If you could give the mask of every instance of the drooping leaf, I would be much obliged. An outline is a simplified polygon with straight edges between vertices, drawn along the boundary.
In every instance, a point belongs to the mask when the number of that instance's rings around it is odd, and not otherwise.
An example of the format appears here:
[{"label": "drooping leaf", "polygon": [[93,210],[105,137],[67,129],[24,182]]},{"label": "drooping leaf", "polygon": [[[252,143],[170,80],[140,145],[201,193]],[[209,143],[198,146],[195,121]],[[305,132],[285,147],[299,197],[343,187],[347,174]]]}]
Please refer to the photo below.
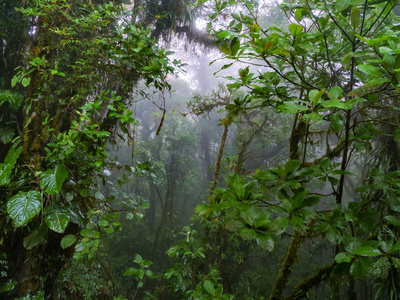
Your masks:
[{"label": "drooping leaf", "polygon": [[227,43],[225,43],[221,45],[220,44],[219,48],[223,53],[227,55],[231,55],[231,51],[230,48]]},{"label": "drooping leaf", "polygon": [[68,172],[64,165],[59,165],[53,170],[51,169],[44,172],[40,177],[40,185],[43,190],[47,193],[52,194],[57,194],[60,190],[62,186],[63,183],[68,176]]},{"label": "drooping leaf", "polygon": [[336,113],[329,115],[328,120],[331,122],[330,125],[331,130],[336,133],[337,132],[338,132],[342,129],[344,125],[344,121],[342,116],[340,114]]},{"label": "drooping leaf", "polygon": [[17,148],[17,149],[14,147],[9,150],[9,151],[5,159],[5,160],[4,164],[0,164],[0,186],[8,183],[10,179],[10,174],[11,174],[15,164],[22,150],[22,147]]},{"label": "drooping leaf", "polygon": [[358,7],[354,7],[351,13],[351,24],[354,30],[357,28],[360,22],[360,18],[361,14],[360,9]]},{"label": "drooping leaf", "polygon": [[23,244],[26,249],[30,249],[42,243],[46,242],[45,235],[47,231],[47,226],[46,228],[45,224],[41,224],[38,229],[35,229],[35,230],[31,232],[31,234],[24,238],[23,243]]},{"label": "drooping leaf", "polygon": [[48,227],[52,230],[59,233],[63,233],[65,230],[71,218],[71,216],[70,212],[67,207],[61,206],[55,206],[51,205],[53,206],[48,206],[44,208],[44,219]]},{"label": "drooping leaf", "polygon": [[25,192],[21,191],[15,195],[8,201],[7,206],[7,211],[10,216],[15,222],[17,227],[26,225],[33,218],[40,212],[41,208],[41,200],[39,191],[33,191]]},{"label": "drooping leaf", "polygon": [[231,55],[234,56],[237,54],[240,48],[240,40],[236,37],[234,37],[231,42],[230,47]]}]

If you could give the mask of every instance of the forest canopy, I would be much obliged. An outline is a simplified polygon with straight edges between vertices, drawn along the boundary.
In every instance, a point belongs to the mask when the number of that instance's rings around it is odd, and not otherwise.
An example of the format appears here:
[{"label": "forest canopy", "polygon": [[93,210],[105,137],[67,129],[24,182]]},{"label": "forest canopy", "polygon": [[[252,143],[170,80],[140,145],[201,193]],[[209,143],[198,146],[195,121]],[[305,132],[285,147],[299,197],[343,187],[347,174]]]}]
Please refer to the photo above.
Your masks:
[{"label": "forest canopy", "polygon": [[[0,0],[0,229],[0,299],[400,299],[400,215],[400,139],[399,118],[400,26],[398,1],[373,0],[307,1],[283,1],[279,3],[253,0],[225,1],[150,1]],[[183,44],[184,50],[172,51]]]}]

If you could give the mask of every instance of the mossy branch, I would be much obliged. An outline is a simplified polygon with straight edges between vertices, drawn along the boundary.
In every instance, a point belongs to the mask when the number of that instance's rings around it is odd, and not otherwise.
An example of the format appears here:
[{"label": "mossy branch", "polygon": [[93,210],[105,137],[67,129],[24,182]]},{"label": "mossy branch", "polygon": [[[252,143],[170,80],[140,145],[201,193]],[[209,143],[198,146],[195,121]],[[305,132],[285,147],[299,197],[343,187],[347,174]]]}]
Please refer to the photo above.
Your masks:
[{"label": "mossy branch", "polygon": [[304,239],[297,230],[295,234],[290,243],[286,257],[282,265],[282,268],[280,272],[273,288],[270,295],[269,300],[279,300],[283,299],[283,292],[288,282],[293,270],[293,266],[298,259],[298,251],[301,247],[303,243]]},{"label": "mossy branch", "polygon": [[228,130],[230,123],[231,122],[226,122],[224,125],[224,130],[221,139],[218,156],[217,158],[215,171],[214,176],[214,181],[211,187],[210,192],[210,196],[212,195],[217,185],[219,177],[220,172],[221,162],[225,145],[226,137],[227,139]]},{"label": "mossy branch", "polygon": [[294,288],[293,292],[292,293],[289,297],[285,298],[285,300],[290,300],[303,299],[306,295],[307,292],[313,287],[319,284],[326,279],[328,279],[331,272],[332,272],[333,268],[336,264],[337,263],[334,263],[329,266],[325,267],[321,269],[314,275],[304,280],[299,282]]}]

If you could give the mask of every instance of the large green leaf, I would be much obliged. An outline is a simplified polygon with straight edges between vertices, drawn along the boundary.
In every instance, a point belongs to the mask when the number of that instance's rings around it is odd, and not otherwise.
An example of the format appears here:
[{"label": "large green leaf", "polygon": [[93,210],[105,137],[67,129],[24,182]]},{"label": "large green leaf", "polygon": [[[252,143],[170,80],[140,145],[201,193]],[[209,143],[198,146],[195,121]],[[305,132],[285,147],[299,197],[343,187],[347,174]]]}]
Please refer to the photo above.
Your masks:
[{"label": "large green leaf", "polygon": [[71,218],[71,216],[70,212],[66,207],[60,206],[47,206],[44,210],[44,215],[45,213],[44,219],[48,227],[52,230],[59,233],[63,233],[65,230]]},{"label": "large green leaf", "polygon": [[59,165],[53,170],[48,170],[43,173],[40,177],[40,185],[43,190],[47,193],[52,194],[57,194],[60,190],[62,186],[63,183],[68,176],[68,172],[64,165]]},{"label": "large green leaf", "polygon": [[362,72],[370,74],[371,76],[378,77],[383,75],[384,74],[385,74],[384,70],[379,67],[378,67],[371,65],[361,64],[356,67]]},{"label": "large green leaf", "polygon": [[16,149],[15,148],[11,148],[5,159],[4,164],[8,164],[14,166],[19,156],[22,151],[22,147],[20,147]]},{"label": "large green leaf", "polygon": [[38,191],[33,191],[25,192],[21,191],[15,195],[8,201],[7,206],[7,211],[10,216],[15,222],[17,227],[26,225],[29,221],[39,213],[41,209],[41,205],[40,192]]},{"label": "large green leaf", "polygon": [[378,256],[382,254],[379,250],[373,247],[369,246],[363,246],[359,248],[358,248],[352,252],[356,255],[364,256],[368,256],[373,257],[375,256]]}]

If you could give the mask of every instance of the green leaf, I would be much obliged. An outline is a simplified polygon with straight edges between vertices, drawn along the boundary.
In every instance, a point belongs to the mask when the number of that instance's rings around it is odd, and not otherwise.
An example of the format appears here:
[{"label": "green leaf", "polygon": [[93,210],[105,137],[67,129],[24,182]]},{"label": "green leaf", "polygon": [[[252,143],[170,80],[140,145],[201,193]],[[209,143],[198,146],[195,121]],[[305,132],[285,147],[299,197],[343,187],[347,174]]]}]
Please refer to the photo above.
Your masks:
[{"label": "green leaf", "polygon": [[385,217],[385,221],[386,220],[391,224],[397,227],[400,227],[400,219],[399,219],[396,217],[392,215],[389,215]]},{"label": "green leaf", "polygon": [[382,254],[379,250],[370,246],[363,246],[361,247],[356,249],[352,252],[356,255],[369,257],[373,257],[378,256]]},{"label": "green leaf", "polygon": [[295,19],[299,22],[301,22],[303,18],[303,9],[301,8],[297,9],[296,8],[295,15]]},{"label": "green leaf", "polygon": [[323,89],[319,91],[317,90],[311,90],[309,94],[309,99],[314,107],[318,104],[318,102],[323,94],[324,94],[325,90],[326,89]]},{"label": "green leaf", "polygon": [[11,83],[11,87],[15,87],[15,86],[20,79],[20,76],[19,75],[15,75],[12,79]]},{"label": "green leaf", "polygon": [[375,263],[375,261],[371,259],[367,258],[358,258],[360,259],[354,261],[351,266],[350,269],[350,273],[357,279],[363,278],[369,274]]},{"label": "green leaf", "polygon": [[210,295],[215,296],[215,290],[214,285],[210,280],[206,280],[203,284],[203,285],[205,289]]},{"label": "green leaf", "polygon": [[223,39],[231,35],[232,33],[229,31],[223,31],[219,33],[218,38],[219,39]]},{"label": "green leaf", "polygon": [[220,44],[219,48],[223,53],[227,55],[231,55],[231,51],[230,48],[227,43],[225,43],[221,45]]},{"label": "green leaf", "polygon": [[10,280],[0,286],[0,293],[13,290],[14,288],[17,284],[17,282],[11,279]]},{"label": "green leaf", "polygon": [[42,243],[46,242],[45,237],[45,235],[47,232],[45,224],[41,224],[38,229],[36,229],[33,231],[32,231],[30,235],[24,238],[23,243],[23,244],[26,249],[30,249]]},{"label": "green leaf", "polygon": [[293,36],[296,36],[300,34],[303,30],[303,26],[293,23],[289,25],[289,29]]},{"label": "green leaf", "polygon": [[298,170],[301,164],[302,163],[298,160],[291,160],[287,162],[284,167],[284,172],[286,176],[289,176],[294,172]]},{"label": "green leaf", "polygon": [[31,80],[31,78],[26,78],[26,77],[22,79],[22,84],[24,87],[28,86]]},{"label": "green leaf", "polygon": [[259,246],[263,249],[268,250],[266,251],[271,251],[273,250],[275,245],[274,242],[273,238],[267,235],[259,234],[257,234],[256,243],[257,241],[258,246]]},{"label": "green leaf", "polygon": [[13,146],[9,151],[5,159],[5,160],[4,164],[0,164],[0,186],[5,185],[9,182],[10,178],[10,174],[11,174],[15,164],[22,150],[22,146],[17,149],[16,150]]},{"label": "green leaf", "polygon": [[325,171],[327,171],[331,165],[331,161],[329,157],[327,157],[323,159],[319,164],[320,167]]},{"label": "green leaf", "polygon": [[48,206],[44,208],[44,215],[45,213],[44,219],[48,227],[52,230],[59,233],[63,233],[65,230],[71,218],[71,216],[70,212],[67,207],[61,206],[55,206],[51,205],[53,206]]},{"label": "green leaf", "polygon": [[7,206],[7,211],[10,216],[15,222],[17,227],[24,226],[34,217],[40,212],[41,208],[41,199],[39,191],[33,191],[25,192],[21,191],[15,195],[8,201]]},{"label": "green leaf", "polygon": [[361,64],[357,66],[358,70],[359,70],[363,72],[372,75],[370,76],[378,77],[385,74],[384,70],[379,67],[373,66],[371,65]]},{"label": "green leaf", "polygon": [[57,194],[60,190],[62,186],[63,183],[68,176],[68,172],[64,165],[59,165],[53,170],[48,170],[43,173],[40,177],[40,185],[43,190],[47,193],[52,194]]},{"label": "green leaf", "polygon": [[275,180],[279,179],[279,176],[275,173],[269,170],[263,170],[265,171],[260,171],[255,173],[253,176],[255,179],[265,181]]},{"label": "green leaf", "polygon": [[351,24],[354,30],[357,28],[360,22],[360,14],[361,16],[360,9],[358,7],[354,7],[351,13]]},{"label": "green leaf", "polygon": [[124,276],[128,276],[134,274],[136,275],[138,273],[138,269],[132,267],[127,269],[126,269],[124,273]]},{"label": "green leaf", "polygon": [[203,203],[198,205],[195,208],[195,213],[202,217],[208,218],[206,217],[210,216],[213,211],[213,207],[207,204]]},{"label": "green leaf", "polygon": [[338,263],[342,263],[344,262],[348,263],[351,262],[354,257],[353,255],[346,252],[342,252],[338,253],[335,257],[335,261]]},{"label": "green leaf", "polygon": [[300,207],[304,200],[307,194],[305,190],[300,190],[302,191],[297,191],[293,198],[292,206],[292,210],[294,210],[299,207]]},{"label": "green leaf", "polygon": [[75,243],[76,242],[76,238],[75,235],[69,234],[71,235],[67,235],[62,238],[64,239],[62,239],[60,244],[63,249],[65,249],[69,247]]},{"label": "green leaf", "polygon": [[328,120],[331,122],[330,125],[331,130],[336,133],[340,131],[343,127],[344,126],[344,122],[343,118],[340,114],[336,113],[335,113],[328,116]]},{"label": "green leaf", "polygon": [[343,97],[343,91],[340,87],[336,86],[329,89],[328,94],[328,95],[331,100],[335,100],[340,99]]},{"label": "green leaf", "polygon": [[240,40],[236,37],[234,37],[231,42],[230,47],[231,55],[234,56],[237,54],[240,48]]},{"label": "green leaf", "polygon": [[308,110],[309,108],[306,106],[299,104],[296,103],[292,101],[290,101],[276,107],[279,109],[283,112],[286,113],[296,113]]},{"label": "green leaf", "polygon": [[4,164],[8,164],[9,165],[14,166],[16,162],[19,157],[19,156],[22,151],[23,147],[20,147],[16,149],[15,148],[11,148],[8,153],[5,159]]},{"label": "green leaf", "polygon": [[0,140],[5,144],[10,143],[14,136],[14,129],[8,127],[2,128],[4,127],[0,128]]}]

